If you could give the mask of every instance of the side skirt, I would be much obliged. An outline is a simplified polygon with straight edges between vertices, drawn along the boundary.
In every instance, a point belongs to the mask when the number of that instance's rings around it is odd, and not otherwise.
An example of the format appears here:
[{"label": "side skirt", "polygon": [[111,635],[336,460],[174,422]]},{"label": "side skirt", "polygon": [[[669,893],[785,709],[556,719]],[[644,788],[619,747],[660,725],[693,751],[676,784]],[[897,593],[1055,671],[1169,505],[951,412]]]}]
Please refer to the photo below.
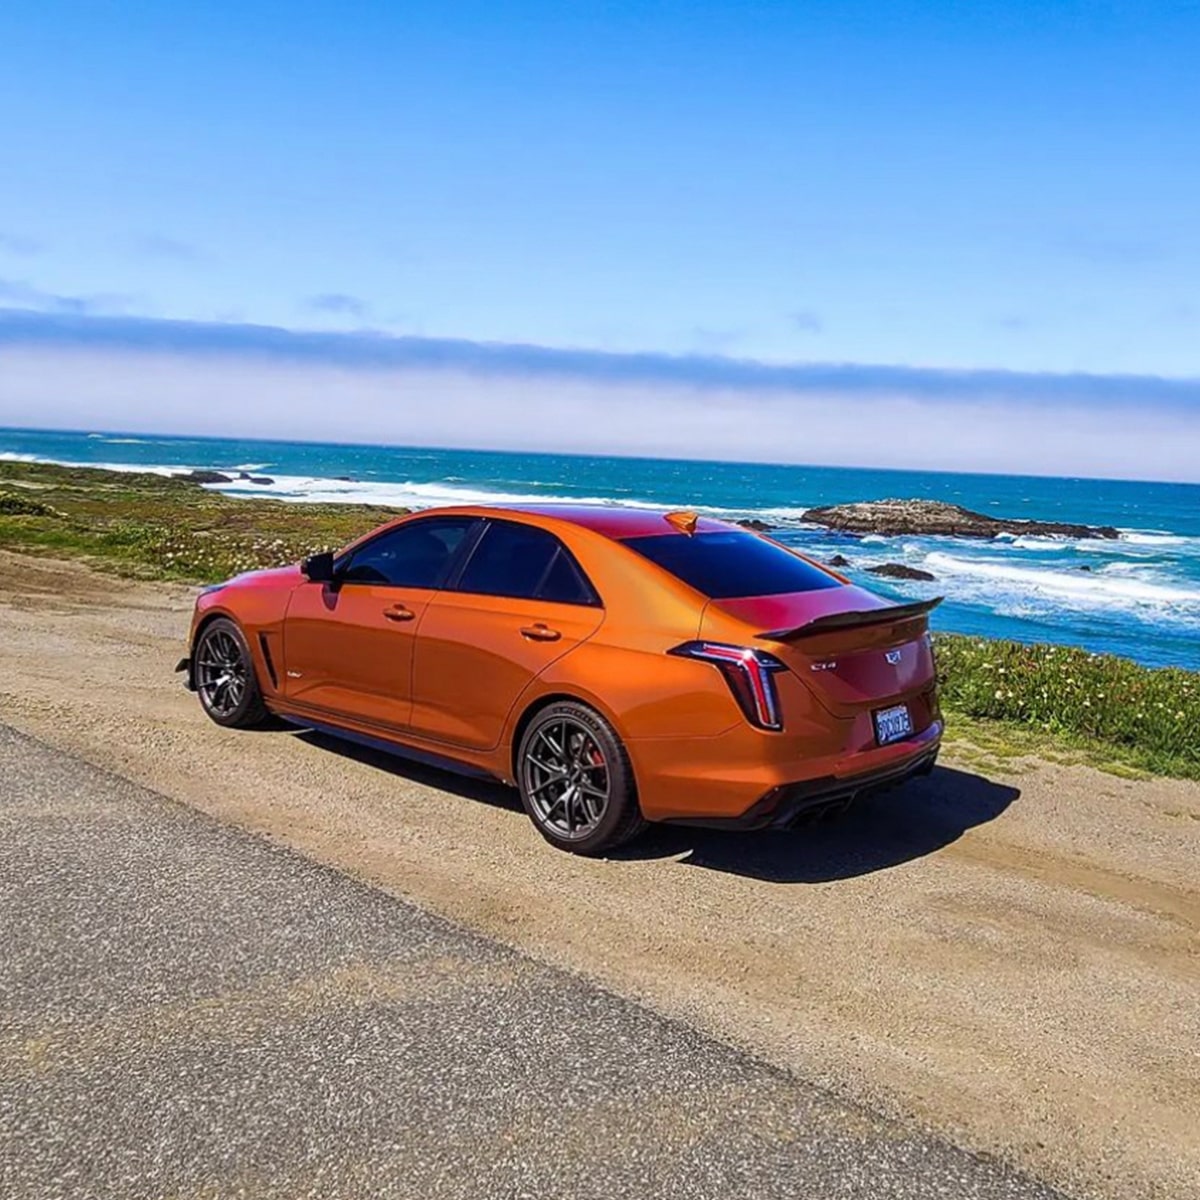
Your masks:
[{"label": "side skirt", "polygon": [[490,772],[483,769],[446,756],[422,750],[391,740],[357,732],[335,725],[296,716],[281,712],[275,712],[278,717],[292,725],[363,746],[377,751],[463,776],[495,782],[504,782]]}]

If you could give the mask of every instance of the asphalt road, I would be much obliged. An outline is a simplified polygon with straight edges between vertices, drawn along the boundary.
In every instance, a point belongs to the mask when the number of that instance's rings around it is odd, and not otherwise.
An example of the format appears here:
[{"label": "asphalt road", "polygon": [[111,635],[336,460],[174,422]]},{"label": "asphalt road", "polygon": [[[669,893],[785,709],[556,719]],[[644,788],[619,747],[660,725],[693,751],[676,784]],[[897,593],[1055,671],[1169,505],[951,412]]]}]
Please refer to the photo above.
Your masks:
[{"label": "asphalt road", "polygon": [[720,1043],[264,841],[223,825],[0,726],[0,1197],[321,1197],[685,1197],[1044,1198],[1058,1195],[1030,1179],[831,1097]]}]

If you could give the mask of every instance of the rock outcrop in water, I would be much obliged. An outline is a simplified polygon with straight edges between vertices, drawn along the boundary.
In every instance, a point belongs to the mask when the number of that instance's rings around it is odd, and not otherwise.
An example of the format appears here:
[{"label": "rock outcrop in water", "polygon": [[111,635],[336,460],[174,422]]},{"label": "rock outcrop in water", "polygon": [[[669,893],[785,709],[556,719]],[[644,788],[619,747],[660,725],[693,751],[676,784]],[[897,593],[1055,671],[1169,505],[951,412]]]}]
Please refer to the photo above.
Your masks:
[{"label": "rock outcrop in water", "polygon": [[234,481],[230,476],[214,470],[194,470],[173,473],[173,478],[179,479],[198,484],[227,484]]},{"label": "rock outcrop in water", "polygon": [[1031,520],[999,519],[942,501],[889,499],[807,509],[804,520],[832,530],[854,534],[876,534],[884,536],[946,536],[992,538],[1002,534],[1080,539],[1089,538],[1116,539],[1120,535],[1114,527]]},{"label": "rock outcrop in water", "polygon": [[900,563],[886,563],[867,567],[867,572],[883,577],[906,580],[929,582],[934,581],[936,577],[930,572]]}]

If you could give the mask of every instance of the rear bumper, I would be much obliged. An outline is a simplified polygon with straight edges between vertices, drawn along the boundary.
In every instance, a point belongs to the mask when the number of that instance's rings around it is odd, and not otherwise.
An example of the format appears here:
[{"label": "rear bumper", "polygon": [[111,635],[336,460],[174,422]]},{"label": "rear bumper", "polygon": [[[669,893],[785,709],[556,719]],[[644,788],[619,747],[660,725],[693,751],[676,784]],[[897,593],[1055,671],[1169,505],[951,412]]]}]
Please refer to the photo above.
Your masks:
[{"label": "rear bumper", "polygon": [[843,806],[859,794],[895,783],[934,766],[944,725],[938,718],[909,739],[884,747],[876,746],[869,714],[857,722],[855,729],[814,727],[808,737],[801,733],[787,737],[756,730],[744,722],[716,738],[663,739],[627,742],[635,772],[643,812],[648,820],[731,828],[755,829],[791,823],[813,809]]},{"label": "rear bumper", "polygon": [[781,785],[771,789],[742,814],[734,817],[672,818],[666,823],[739,830],[785,829],[825,813],[844,809],[863,796],[887,790],[915,777],[928,775],[935,766],[940,747],[937,743],[933,748],[901,763],[847,777],[830,776]]}]

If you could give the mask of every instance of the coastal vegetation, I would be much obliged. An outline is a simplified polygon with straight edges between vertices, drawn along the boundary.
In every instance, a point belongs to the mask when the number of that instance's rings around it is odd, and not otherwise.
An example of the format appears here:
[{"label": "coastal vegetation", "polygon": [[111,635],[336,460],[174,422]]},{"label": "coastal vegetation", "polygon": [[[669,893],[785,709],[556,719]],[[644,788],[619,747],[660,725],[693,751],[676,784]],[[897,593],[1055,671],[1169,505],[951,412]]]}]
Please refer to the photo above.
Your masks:
[{"label": "coastal vegetation", "polygon": [[[22,463],[0,463],[0,548],[88,559],[98,566],[141,578],[210,583],[248,569],[290,563],[316,550],[339,547],[398,511],[374,506],[288,503],[263,497],[231,498],[180,477]],[[1148,669],[1126,659],[1061,646],[1025,644],[939,633],[936,648],[951,742],[957,754],[977,757],[982,765],[996,765],[1020,756],[1085,761],[1120,772],[1141,771],[1200,778],[1200,673],[1174,669]]]},{"label": "coastal vegetation", "polygon": [[10,549],[84,557],[99,565],[135,577],[210,583],[250,569],[287,564],[315,551],[341,547],[400,511],[372,506],[332,504],[300,505],[262,497],[234,498],[201,487],[191,478],[23,463],[0,463],[0,546]]},{"label": "coastal vegetation", "polygon": [[1132,770],[1200,779],[1200,673],[1174,668],[1151,669],[1119,656],[1093,654],[1083,649],[1049,644],[1029,644],[940,633],[934,638],[943,704],[951,730],[997,757],[1009,758],[1023,754],[1043,756],[1048,743],[1070,755],[1126,773]]}]

